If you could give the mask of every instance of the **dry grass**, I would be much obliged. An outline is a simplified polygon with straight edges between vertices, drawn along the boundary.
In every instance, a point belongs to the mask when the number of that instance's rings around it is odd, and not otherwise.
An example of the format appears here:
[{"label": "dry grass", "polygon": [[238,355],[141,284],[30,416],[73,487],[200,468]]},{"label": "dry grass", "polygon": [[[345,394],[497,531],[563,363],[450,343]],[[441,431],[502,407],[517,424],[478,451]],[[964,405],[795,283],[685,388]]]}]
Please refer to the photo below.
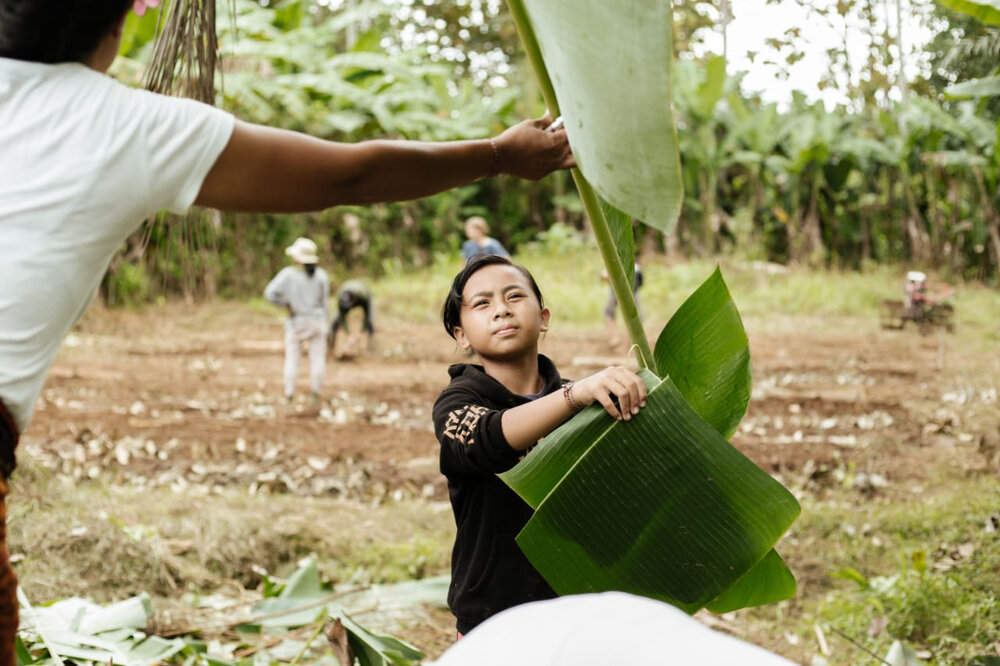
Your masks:
[{"label": "dry grass", "polygon": [[453,525],[449,507],[438,503],[414,502],[368,506],[334,499],[294,497],[285,495],[253,496],[237,489],[200,497],[168,490],[142,491],[90,482],[75,486],[61,482],[26,459],[13,478],[9,546],[28,598],[41,602],[80,594],[98,601],[116,600],[145,591],[154,596],[175,597],[184,592],[239,592],[259,586],[262,572],[285,573],[301,558],[315,555],[325,576],[334,581],[383,582],[446,572]]}]

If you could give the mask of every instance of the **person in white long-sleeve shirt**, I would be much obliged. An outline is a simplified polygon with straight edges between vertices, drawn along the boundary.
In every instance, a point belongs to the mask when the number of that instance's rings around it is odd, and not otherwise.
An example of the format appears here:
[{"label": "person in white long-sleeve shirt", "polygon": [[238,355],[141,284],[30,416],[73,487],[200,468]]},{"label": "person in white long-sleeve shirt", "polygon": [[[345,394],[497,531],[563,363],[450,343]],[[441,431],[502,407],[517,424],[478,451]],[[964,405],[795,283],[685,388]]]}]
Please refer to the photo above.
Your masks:
[{"label": "person in white long-sleeve shirt", "polygon": [[289,316],[285,323],[284,396],[290,403],[294,396],[302,343],[307,343],[309,351],[311,396],[312,402],[318,402],[325,372],[329,289],[329,281],[325,271],[317,266],[318,261],[317,246],[311,239],[301,237],[285,250],[286,255],[301,266],[289,266],[281,270],[265,288],[264,295],[267,300],[276,305],[286,308]]}]

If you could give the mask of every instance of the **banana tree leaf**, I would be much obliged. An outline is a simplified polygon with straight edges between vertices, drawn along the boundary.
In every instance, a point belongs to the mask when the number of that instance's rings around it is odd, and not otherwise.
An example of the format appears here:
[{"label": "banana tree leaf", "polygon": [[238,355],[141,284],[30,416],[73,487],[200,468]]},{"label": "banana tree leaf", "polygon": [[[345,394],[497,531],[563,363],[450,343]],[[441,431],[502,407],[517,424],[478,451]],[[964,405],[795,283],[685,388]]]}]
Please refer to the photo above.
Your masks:
[{"label": "banana tree leaf", "polygon": [[698,416],[669,378],[661,381],[647,371],[641,373],[650,388],[646,408],[629,422],[615,422],[594,405],[544,439],[524,461],[500,477],[538,510],[516,539],[526,556],[559,594],[619,590],[661,599],[692,613],[713,601],[762,560],[799,513],[798,503],[785,488],[728,444],[715,429]]},{"label": "banana tree leaf", "polygon": [[[499,476],[533,508],[537,511],[545,499],[595,443],[607,435],[616,424],[600,406],[594,404],[578,413],[573,419],[546,436],[521,463]],[[660,382],[659,378],[649,371],[641,371],[640,374],[649,392],[653,390]]]},{"label": "banana tree leaf", "polygon": [[669,231],[677,221],[682,201],[682,182],[675,127],[671,109],[672,16],[671,3],[658,0],[632,0],[623,4],[602,0],[509,0],[510,4],[524,5],[555,91],[573,151],[582,172],[600,196],[627,215],[663,231]]},{"label": "banana tree leaf", "polygon": [[[734,433],[745,413],[751,395],[752,381],[748,341],[740,316],[718,267],[713,275],[692,294],[670,320],[657,341],[654,354],[658,368],[669,376],[695,411],[727,439]],[[774,602],[794,596],[796,589],[794,576],[777,553],[772,550],[730,589],[708,606],[713,612],[722,612]]]},{"label": "banana tree leaf", "polygon": [[157,637],[146,637],[141,630],[147,623],[152,610],[148,595],[142,595],[103,607],[79,598],[60,600],[47,607],[30,607],[25,614],[22,636],[36,635],[45,639],[34,644],[34,648],[46,648],[51,660],[56,656],[105,664],[148,664],[159,663],[184,649],[185,643],[181,639],[168,640]]},{"label": "banana tree leaf", "polygon": [[748,340],[739,314],[718,267],[713,274],[681,305],[660,334],[654,349],[654,358],[659,371],[669,376],[694,410],[727,439],[734,433],[743,417],[750,399],[752,383]]},{"label": "banana tree leaf", "polygon": [[338,617],[348,633],[348,640],[360,666],[408,666],[416,663],[423,658],[424,654],[411,645],[393,637],[376,633],[366,629],[357,623],[346,614],[342,614]]},{"label": "banana tree leaf", "polygon": [[734,585],[706,606],[708,610],[719,614],[753,606],[776,602],[793,597],[797,588],[795,578],[777,551],[771,550],[757,565]]},{"label": "banana tree leaf", "polygon": [[951,9],[970,15],[985,23],[995,25],[1000,25],[1000,0],[939,0],[940,4]]},{"label": "banana tree leaf", "polygon": [[705,79],[699,84],[695,98],[695,109],[702,118],[710,118],[723,93],[726,79],[726,58],[722,56],[710,57],[705,65]]},{"label": "banana tree leaf", "polygon": [[975,97],[996,96],[1000,95],[1000,76],[991,76],[967,81],[950,86],[945,90],[945,94],[950,97]]},{"label": "banana tree leaf", "polygon": [[15,655],[17,662],[20,666],[23,666],[35,663],[35,660],[30,652],[20,637],[15,637]]},{"label": "banana tree leaf", "polygon": [[603,200],[600,200],[601,208],[610,230],[618,256],[624,268],[630,285],[635,285],[635,263],[634,236],[631,218]]}]

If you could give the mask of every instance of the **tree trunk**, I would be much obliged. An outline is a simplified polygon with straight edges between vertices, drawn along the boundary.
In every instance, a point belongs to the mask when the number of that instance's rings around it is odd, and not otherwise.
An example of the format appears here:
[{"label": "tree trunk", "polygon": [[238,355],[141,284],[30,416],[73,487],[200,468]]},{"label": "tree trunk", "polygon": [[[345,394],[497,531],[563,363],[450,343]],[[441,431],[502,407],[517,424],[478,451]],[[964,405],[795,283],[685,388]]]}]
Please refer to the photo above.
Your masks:
[{"label": "tree trunk", "polygon": [[805,262],[813,265],[824,251],[818,207],[820,182],[819,175],[815,175],[811,185],[810,198],[807,210],[801,220],[801,229],[797,236],[794,251],[794,256],[797,263]]},{"label": "tree trunk", "polygon": [[917,206],[910,182],[910,173],[908,167],[904,165],[902,169],[902,185],[907,206],[907,214],[903,223],[906,237],[908,241],[910,250],[910,258],[920,264],[926,263],[930,258],[930,239],[924,222]]}]

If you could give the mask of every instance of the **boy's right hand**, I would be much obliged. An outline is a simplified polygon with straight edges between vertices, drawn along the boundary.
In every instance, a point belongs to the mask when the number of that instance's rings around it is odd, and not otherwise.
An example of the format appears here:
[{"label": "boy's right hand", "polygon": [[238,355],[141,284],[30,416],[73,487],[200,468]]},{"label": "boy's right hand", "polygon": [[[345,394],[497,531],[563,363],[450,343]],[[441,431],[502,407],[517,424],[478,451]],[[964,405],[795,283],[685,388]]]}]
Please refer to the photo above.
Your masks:
[{"label": "boy's right hand", "polygon": [[[584,407],[598,401],[611,416],[618,420],[630,420],[633,415],[638,414],[640,408],[646,405],[647,391],[642,379],[634,372],[622,366],[613,366],[574,383],[571,389],[571,395],[574,401]],[[618,405],[612,400],[612,396],[617,398]]]}]

